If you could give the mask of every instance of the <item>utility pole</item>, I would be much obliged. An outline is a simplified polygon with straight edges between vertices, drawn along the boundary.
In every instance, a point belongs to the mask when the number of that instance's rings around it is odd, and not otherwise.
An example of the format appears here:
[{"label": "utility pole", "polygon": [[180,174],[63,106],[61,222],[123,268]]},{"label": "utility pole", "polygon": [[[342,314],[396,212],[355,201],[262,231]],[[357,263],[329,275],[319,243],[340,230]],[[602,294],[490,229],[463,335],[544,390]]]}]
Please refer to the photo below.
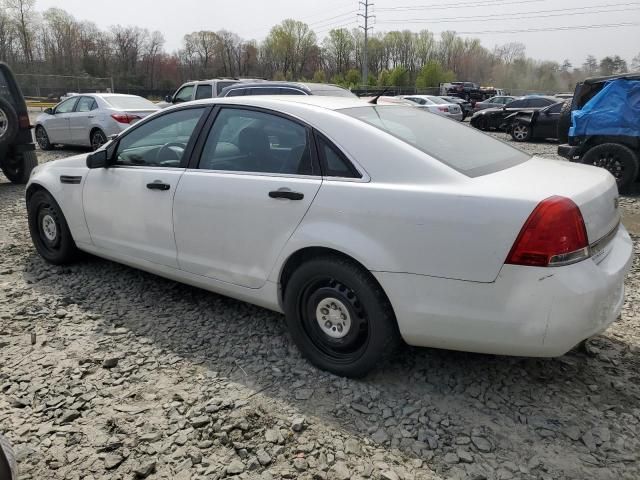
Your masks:
[{"label": "utility pole", "polygon": [[363,17],[364,21],[364,26],[359,27],[364,29],[364,47],[363,54],[362,77],[362,81],[364,85],[368,87],[368,35],[373,26],[369,26],[369,19],[374,17],[369,12],[369,8],[375,5],[369,0],[359,0],[359,4],[364,7],[364,14],[358,12],[358,16]]}]

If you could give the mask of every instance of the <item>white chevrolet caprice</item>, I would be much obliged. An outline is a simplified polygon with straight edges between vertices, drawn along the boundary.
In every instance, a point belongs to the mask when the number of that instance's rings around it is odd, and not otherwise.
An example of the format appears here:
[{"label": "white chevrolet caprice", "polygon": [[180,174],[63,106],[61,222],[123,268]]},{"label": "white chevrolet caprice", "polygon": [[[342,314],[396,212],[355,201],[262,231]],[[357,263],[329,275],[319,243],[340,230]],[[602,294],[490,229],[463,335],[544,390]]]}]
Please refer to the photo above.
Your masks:
[{"label": "white chevrolet caprice", "polygon": [[632,260],[632,241],[620,221],[616,182],[604,169],[532,157],[475,130],[410,106],[369,104],[357,99],[283,96],[208,100],[171,108],[144,119],[98,151],[38,166],[26,191],[31,234],[38,253],[56,265],[72,261],[79,250],[284,313],[293,339],[308,359],[320,367],[341,375],[360,376],[368,372],[399,338],[412,345],[520,356],[558,356],[605,328],[618,317],[624,298],[624,279]]}]

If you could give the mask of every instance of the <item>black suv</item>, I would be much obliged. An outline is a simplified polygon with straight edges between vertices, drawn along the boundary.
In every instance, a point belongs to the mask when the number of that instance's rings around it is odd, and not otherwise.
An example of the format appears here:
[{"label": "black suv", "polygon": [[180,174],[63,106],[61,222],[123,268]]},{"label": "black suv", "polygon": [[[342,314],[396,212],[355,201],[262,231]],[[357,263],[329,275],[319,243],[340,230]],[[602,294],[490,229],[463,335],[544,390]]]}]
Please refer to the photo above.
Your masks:
[{"label": "black suv", "polygon": [[[632,183],[639,179],[640,171],[640,117],[640,102],[638,82],[640,81],[640,73],[629,73],[614,76],[591,78],[577,84],[573,98],[564,104],[558,126],[558,139],[562,142],[568,142],[558,147],[558,154],[574,162],[595,165],[607,169],[615,177],[621,192],[628,190]],[[601,116],[596,128],[590,128],[590,134],[580,134],[570,137],[569,133],[572,123],[572,113],[583,109],[607,85],[618,80],[630,86],[626,98],[618,92],[615,96],[608,95],[609,89],[600,100],[604,100],[610,104],[605,111],[599,106],[589,106],[593,115],[604,112],[607,116]],[[637,127],[623,134],[613,134],[625,121],[633,124]],[[606,113],[613,107],[624,108],[624,115]]]},{"label": "black suv", "polygon": [[8,65],[0,62],[0,168],[7,178],[14,183],[26,183],[32,170],[38,163],[31,131],[31,127],[25,100]]},{"label": "black suv", "polygon": [[252,95],[318,95],[323,96],[346,97],[355,98],[355,94],[341,87],[335,85],[315,83],[282,82],[270,81],[265,81],[257,83],[238,83],[227,87],[220,93],[219,97],[226,97]]}]

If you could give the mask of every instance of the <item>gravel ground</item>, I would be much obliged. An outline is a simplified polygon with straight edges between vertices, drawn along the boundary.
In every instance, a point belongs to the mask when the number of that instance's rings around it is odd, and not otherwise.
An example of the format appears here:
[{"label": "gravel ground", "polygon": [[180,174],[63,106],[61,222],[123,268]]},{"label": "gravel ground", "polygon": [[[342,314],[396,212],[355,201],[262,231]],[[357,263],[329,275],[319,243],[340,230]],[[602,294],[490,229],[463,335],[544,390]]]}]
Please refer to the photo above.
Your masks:
[{"label": "gravel ground", "polygon": [[[621,319],[602,335],[559,359],[512,358],[425,349],[405,348],[364,381],[347,380],[313,369],[299,354],[287,336],[281,315],[95,258],[88,258],[70,267],[49,267],[34,253],[27,231],[22,187],[9,184],[0,176],[0,428],[15,445],[22,479],[218,479],[236,475],[240,478],[363,479],[636,479],[640,477],[640,295],[640,270],[637,260],[627,280],[628,293]],[[542,142],[520,146],[553,159],[556,145]],[[631,225],[640,211],[639,202],[631,196],[621,203]],[[77,151],[40,152],[41,161],[64,157]]]}]

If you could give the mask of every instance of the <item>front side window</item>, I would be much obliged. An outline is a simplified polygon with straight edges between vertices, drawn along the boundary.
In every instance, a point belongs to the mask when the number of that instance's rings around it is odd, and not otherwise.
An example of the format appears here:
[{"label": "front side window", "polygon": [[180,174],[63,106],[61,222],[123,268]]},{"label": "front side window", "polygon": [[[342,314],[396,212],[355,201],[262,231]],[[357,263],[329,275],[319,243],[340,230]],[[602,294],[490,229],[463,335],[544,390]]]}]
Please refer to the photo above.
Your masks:
[{"label": "front side window", "polygon": [[117,146],[116,159],[116,165],[130,166],[171,167],[176,168],[181,166],[185,150],[194,131],[206,108],[193,108],[169,113],[155,118],[141,125],[122,138]]},{"label": "front side window", "polygon": [[558,103],[553,105],[547,109],[547,112],[551,114],[560,113],[563,103]]},{"label": "front side window", "polygon": [[310,175],[320,173],[314,172],[308,132],[306,128],[295,122],[279,116],[257,111],[231,108],[223,108],[218,115],[206,141],[199,164],[199,169],[246,172],[299,175]]},{"label": "front side window", "polygon": [[510,108],[525,108],[527,105],[527,100],[516,100],[514,101],[509,103],[506,105]]},{"label": "front side window", "polygon": [[209,84],[202,84],[197,86],[195,100],[207,99],[212,98],[213,94],[212,91],[212,86]]},{"label": "front side window", "polygon": [[174,99],[174,103],[181,103],[191,101],[193,95],[194,85],[188,85],[179,90],[177,94],[175,95]]},{"label": "front side window", "polygon": [[552,103],[548,100],[543,98],[533,98],[529,100],[529,102],[528,106],[531,107],[538,108],[547,106],[551,104]]},{"label": "front side window", "polygon": [[91,97],[81,97],[78,102],[76,109],[76,112],[82,113],[85,112],[89,112],[97,108],[95,100]]},{"label": "front side window", "polygon": [[471,178],[499,171],[524,162],[531,158],[529,155],[502,142],[471,128],[419,109],[400,106],[376,106],[372,105],[339,110],[340,112],[369,124],[399,139]]},{"label": "front side window", "polygon": [[75,105],[79,98],[75,97],[66,100],[61,103],[56,107],[55,112],[57,114],[69,113],[73,111]]}]

